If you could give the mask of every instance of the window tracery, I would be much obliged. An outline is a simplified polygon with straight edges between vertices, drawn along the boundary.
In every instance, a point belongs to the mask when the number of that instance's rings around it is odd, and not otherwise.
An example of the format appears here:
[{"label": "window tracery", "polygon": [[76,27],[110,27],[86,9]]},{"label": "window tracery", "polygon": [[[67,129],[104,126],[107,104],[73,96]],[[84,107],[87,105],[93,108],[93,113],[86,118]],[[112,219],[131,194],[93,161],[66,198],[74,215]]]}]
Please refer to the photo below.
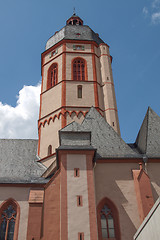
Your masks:
[{"label": "window tracery", "polygon": [[7,200],[2,206],[0,210],[0,240],[14,240],[16,239],[16,235],[15,230],[17,227],[17,206],[14,201],[10,200]]},{"label": "window tracery", "polygon": [[73,80],[83,81],[87,80],[85,78],[85,69],[86,71],[85,61],[83,59],[79,58],[78,58],[74,60],[73,63]]},{"label": "window tracery", "polygon": [[101,200],[97,207],[98,229],[99,240],[120,240],[120,232],[119,221],[118,212],[116,207],[112,201],[107,198],[105,198]]},{"label": "window tracery", "polygon": [[47,88],[48,89],[54,86],[58,83],[58,67],[56,63],[55,63],[52,65],[51,66],[48,71],[48,75]]}]

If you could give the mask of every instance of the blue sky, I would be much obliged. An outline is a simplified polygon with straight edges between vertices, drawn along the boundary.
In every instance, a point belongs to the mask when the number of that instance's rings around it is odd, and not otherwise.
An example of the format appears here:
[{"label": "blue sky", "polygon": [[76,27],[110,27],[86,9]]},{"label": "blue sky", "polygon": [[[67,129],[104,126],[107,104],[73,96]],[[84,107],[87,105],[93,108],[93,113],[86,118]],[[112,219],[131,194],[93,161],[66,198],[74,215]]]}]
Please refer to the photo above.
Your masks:
[{"label": "blue sky", "polygon": [[[81,1],[73,0],[64,1],[38,0],[6,0],[4,1],[0,0],[0,21],[1,25],[0,38],[0,51],[1,55],[0,62],[0,80],[1,84],[0,91],[0,126],[4,128],[3,135],[0,130],[0,137],[31,137],[35,137],[36,133],[32,136],[33,128],[29,135],[23,133],[24,129],[23,124],[19,131],[22,135],[14,135],[15,131],[9,130],[13,133],[7,136],[7,125],[14,117],[13,129],[17,121],[21,122],[21,118],[16,119],[17,114],[17,104],[20,104],[23,98],[23,107],[28,106],[26,114],[30,112],[29,104],[27,103],[28,99],[32,100],[32,95],[34,95],[33,102],[38,94],[33,94],[30,87],[24,89],[24,85],[29,86],[33,86],[32,90],[36,89],[35,87],[41,80],[41,54],[45,48],[45,44],[48,38],[63,27],[66,21],[73,14],[73,7],[76,7],[76,13],[84,20],[84,24],[90,26],[95,32],[99,33],[100,37],[110,46],[110,52],[113,57],[113,61],[112,66],[115,85],[118,109],[122,138],[127,142],[134,142],[148,107],[151,106],[156,113],[160,116],[160,99],[159,95],[160,87],[160,0],[147,0],[135,1],[102,0],[98,1],[92,0]],[[37,105],[35,107],[36,116],[34,112],[31,108],[32,115],[28,114],[35,122],[35,130],[38,116]],[[28,118],[23,116],[26,122]],[[23,94],[25,91],[25,98]]]}]

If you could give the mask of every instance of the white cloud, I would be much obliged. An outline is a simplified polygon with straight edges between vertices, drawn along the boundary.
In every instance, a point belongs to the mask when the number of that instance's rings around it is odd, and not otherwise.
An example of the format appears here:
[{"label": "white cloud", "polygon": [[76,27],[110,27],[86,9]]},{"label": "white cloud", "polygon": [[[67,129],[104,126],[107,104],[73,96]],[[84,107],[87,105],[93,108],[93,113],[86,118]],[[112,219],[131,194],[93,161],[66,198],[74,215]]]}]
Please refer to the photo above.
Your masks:
[{"label": "white cloud", "polygon": [[37,123],[39,110],[40,94],[40,84],[36,85],[38,86],[25,86],[19,91],[19,95],[16,97],[18,98],[16,107],[13,107],[9,105],[0,103],[0,138],[37,138]]},{"label": "white cloud", "polygon": [[153,0],[152,4],[152,8],[157,9],[159,9],[160,7],[160,0]]},{"label": "white cloud", "polygon": [[153,13],[151,17],[151,20],[153,24],[156,24],[160,23],[160,12],[155,12],[157,13]]},{"label": "white cloud", "polygon": [[142,12],[145,17],[149,17],[150,20],[152,24],[159,24],[160,22],[160,0],[152,0],[150,6],[146,7],[145,5],[144,7],[142,11]]},{"label": "white cloud", "polygon": [[144,15],[147,15],[148,14],[148,10],[147,7],[144,7],[142,11]]}]

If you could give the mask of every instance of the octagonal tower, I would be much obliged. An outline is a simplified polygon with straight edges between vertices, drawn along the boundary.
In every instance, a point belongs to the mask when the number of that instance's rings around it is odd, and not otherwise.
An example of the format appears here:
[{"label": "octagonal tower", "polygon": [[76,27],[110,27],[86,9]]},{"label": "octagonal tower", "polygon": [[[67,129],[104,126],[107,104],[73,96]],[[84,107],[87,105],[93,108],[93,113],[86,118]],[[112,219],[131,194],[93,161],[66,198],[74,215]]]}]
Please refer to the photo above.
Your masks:
[{"label": "octagonal tower", "polygon": [[111,66],[112,58],[109,52],[109,46],[89,27],[83,24],[83,20],[74,13],[67,21],[65,27],[55,33],[46,43],[46,48],[41,57],[42,81],[40,100],[40,108],[38,125],[39,129],[39,140],[38,153],[44,164],[48,167],[53,161],[55,150],[59,144],[58,131],[73,121],[81,123],[91,106],[94,106],[119,135],[120,133],[116,100]]}]

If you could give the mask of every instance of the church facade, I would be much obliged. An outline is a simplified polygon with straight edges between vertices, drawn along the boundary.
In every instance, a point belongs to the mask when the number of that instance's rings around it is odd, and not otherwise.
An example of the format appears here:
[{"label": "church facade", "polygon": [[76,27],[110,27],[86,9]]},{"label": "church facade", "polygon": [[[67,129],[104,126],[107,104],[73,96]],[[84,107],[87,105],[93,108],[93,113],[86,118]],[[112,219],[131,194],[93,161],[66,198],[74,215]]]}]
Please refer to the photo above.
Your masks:
[{"label": "church facade", "polygon": [[120,131],[112,70],[112,57],[109,51],[109,46],[89,27],[83,24],[83,20],[74,14],[66,21],[66,26],[52,36],[47,42],[45,51],[41,55],[41,64],[42,80],[38,126],[38,140],[6,139],[0,139],[0,240],[104,240],[108,239],[119,240],[131,240],[139,227],[160,195],[160,180],[159,176],[160,158],[160,117],[149,107],[134,144],[126,144],[120,136]]}]

